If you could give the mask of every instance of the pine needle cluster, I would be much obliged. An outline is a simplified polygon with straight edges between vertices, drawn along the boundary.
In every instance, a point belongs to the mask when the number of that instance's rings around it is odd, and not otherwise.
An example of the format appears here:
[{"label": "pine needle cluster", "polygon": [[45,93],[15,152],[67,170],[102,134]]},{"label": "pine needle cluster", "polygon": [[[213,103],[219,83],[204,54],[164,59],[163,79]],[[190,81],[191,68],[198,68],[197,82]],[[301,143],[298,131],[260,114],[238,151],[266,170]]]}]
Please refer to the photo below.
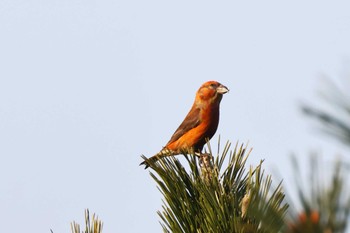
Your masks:
[{"label": "pine needle cluster", "polygon": [[85,229],[84,231],[80,231],[80,226],[78,223],[74,222],[71,223],[71,229],[72,233],[102,233],[103,225],[102,221],[98,219],[98,217],[94,214],[93,213],[91,220],[90,217],[89,211],[87,208],[85,211]]},{"label": "pine needle cluster", "polygon": [[327,164],[326,167],[321,168],[320,159],[314,155],[310,157],[310,162],[309,177],[308,181],[301,177],[302,173],[296,160],[293,160],[298,196],[298,200],[302,206],[302,210],[296,211],[295,209],[291,209],[289,215],[293,218],[289,222],[289,233],[341,233],[346,232],[347,225],[349,221],[350,207],[350,193],[346,186],[346,180],[348,169],[345,165],[338,160],[332,165]]},{"label": "pine needle cluster", "polygon": [[255,168],[251,167],[246,171],[246,162],[251,150],[246,147],[236,145],[233,151],[230,150],[231,143],[227,143],[222,153],[218,153],[214,158],[209,146],[209,160],[205,163],[202,158],[198,159],[195,154],[188,155],[184,154],[186,163],[184,167],[176,157],[168,157],[149,165],[153,171],[149,173],[157,183],[160,191],[163,195],[163,209],[157,213],[162,220],[161,224],[164,232],[195,232],[199,233],[222,232],[240,232],[244,233],[257,232],[282,232],[285,225],[284,218],[288,205],[283,202],[284,194],[280,184],[273,188],[271,176],[265,176],[261,166],[262,162]]}]

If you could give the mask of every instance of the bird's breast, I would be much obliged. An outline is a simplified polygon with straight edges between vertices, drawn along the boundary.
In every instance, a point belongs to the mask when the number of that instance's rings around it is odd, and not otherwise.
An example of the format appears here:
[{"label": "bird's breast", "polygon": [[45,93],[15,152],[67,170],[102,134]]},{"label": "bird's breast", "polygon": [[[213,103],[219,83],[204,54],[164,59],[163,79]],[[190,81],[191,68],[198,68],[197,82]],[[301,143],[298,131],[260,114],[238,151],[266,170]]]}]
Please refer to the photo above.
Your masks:
[{"label": "bird's breast", "polygon": [[202,112],[201,121],[202,122],[199,126],[201,127],[202,134],[205,134],[205,138],[206,137],[210,139],[215,133],[217,129],[219,121],[219,108],[217,107],[213,107],[215,108],[209,108]]}]

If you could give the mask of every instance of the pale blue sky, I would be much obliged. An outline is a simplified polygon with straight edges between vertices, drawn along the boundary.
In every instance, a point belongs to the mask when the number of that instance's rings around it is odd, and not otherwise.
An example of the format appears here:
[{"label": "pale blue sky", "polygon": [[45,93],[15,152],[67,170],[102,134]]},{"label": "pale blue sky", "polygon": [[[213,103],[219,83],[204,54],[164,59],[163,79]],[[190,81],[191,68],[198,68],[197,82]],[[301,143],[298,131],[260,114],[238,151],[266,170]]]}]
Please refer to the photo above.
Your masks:
[{"label": "pale blue sky", "polygon": [[151,156],[162,148],[189,110],[198,87],[207,80],[218,80],[232,90],[223,97],[220,126],[211,144],[216,145],[218,133],[223,140],[247,142],[254,148],[249,163],[255,165],[263,158],[268,173],[278,171],[288,184],[292,178],[289,154],[296,153],[301,161],[313,150],[324,153],[330,161],[333,155],[349,153],[343,146],[316,133],[312,125],[299,113],[300,102],[319,102],[315,92],[320,86],[320,75],[326,74],[339,79],[344,72],[344,62],[350,56],[350,4],[346,1],[247,1],[243,2],[223,1],[219,2],[197,1],[110,1],[72,0],[0,0],[0,7],[0,210],[0,223],[2,232],[49,232],[50,227],[55,232],[70,232],[69,223],[74,220],[83,223],[84,208],[97,213],[104,222],[104,232],[162,232],[156,212],[161,208],[161,197],[148,173],[138,166],[141,154]]}]

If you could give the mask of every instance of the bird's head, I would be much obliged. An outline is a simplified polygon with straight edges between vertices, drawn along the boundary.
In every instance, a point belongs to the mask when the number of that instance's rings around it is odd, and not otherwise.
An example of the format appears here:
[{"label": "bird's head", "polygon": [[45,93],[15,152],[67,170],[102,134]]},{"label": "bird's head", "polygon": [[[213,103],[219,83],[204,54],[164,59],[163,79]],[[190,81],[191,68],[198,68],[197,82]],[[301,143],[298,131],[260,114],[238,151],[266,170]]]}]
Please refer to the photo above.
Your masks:
[{"label": "bird's head", "polygon": [[197,92],[196,96],[196,100],[214,102],[220,103],[220,102],[222,98],[223,94],[227,93],[229,90],[227,87],[216,81],[208,81],[203,84],[202,85]]}]

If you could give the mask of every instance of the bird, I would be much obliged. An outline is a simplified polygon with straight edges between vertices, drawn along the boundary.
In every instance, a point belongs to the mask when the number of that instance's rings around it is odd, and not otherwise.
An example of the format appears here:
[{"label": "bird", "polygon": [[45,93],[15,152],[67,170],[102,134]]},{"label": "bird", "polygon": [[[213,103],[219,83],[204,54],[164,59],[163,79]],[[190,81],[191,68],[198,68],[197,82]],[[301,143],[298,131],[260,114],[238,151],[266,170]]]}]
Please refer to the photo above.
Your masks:
[{"label": "bird", "polygon": [[149,161],[155,162],[163,157],[181,154],[185,151],[193,150],[196,153],[201,153],[202,150],[207,141],[211,139],[216,132],[219,122],[220,103],[225,93],[230,92],[227,87],[216,81],[207,81],[201,85],[196,93],[194,102],[190,110],[183,121],[167,143],[160,152],[149,158],[147,158],[139,165],[145,165],[146,170],[149,166]]}]

